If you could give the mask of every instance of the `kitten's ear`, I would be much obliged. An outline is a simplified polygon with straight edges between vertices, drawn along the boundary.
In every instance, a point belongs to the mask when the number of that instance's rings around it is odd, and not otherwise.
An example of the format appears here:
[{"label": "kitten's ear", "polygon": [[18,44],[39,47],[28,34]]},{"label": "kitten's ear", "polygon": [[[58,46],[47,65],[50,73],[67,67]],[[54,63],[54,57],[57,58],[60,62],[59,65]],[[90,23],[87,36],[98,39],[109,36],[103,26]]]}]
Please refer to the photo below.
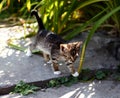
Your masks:
[{"label": "kitten's ear", "polygon": [[80,42],[76,42],[76,48],[80,47],[80,46],[83,42],[81,40]]},{"label": "kitten's ear", "polygon": [[67,52],[68,50],[68,45],[66,44],[60,44],[60,50],[63,54],[63,52]]}]

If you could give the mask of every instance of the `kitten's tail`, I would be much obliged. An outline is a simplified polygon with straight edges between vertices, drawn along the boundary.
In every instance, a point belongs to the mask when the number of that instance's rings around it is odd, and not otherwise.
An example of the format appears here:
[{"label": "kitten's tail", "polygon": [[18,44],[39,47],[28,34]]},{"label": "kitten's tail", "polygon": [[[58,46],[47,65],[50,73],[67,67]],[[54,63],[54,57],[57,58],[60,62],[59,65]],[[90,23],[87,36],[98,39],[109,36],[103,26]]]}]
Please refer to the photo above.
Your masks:
[{"label": "kitten's tail", "polygon": [[33,10],[32,12],[31,10],[31,16],[33,16],[33,14],[36,18],[38,23],[39,29],[40,30],[46,29],[45,28],[43,24],[42,20],[39,16],[37,11]]}]

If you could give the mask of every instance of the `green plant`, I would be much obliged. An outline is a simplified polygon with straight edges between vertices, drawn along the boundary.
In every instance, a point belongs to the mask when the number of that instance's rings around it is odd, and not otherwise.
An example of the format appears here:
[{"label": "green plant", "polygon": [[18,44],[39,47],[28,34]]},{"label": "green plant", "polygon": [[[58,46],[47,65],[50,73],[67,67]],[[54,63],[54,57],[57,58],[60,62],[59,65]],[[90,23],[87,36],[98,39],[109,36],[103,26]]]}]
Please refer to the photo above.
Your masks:
[{"label": "green plant", "polygon": [[63,77],[55,79],[50,80],[47,85],[49,87],[58,87],[62,85],[67,86],[72,86],[70,85],[75,84],[79,82],[80,81],[84,82],[88,81],[92,81],[93,80],[95,76],[94,75],[91,71],[90,69],[86,69],[82,70],[82,71],[79,77],[75,77],[71,76],[67,77]]},{"label": "green plant", "polygon": [[[107,23],[113,25],[111,27],[113,28],[116,33],[119,33],[116,35],[120,35],[120,20],[119,19],[120,11],[117,11],[117,12],[113,14],[110,18],[110,19],[107,20]],[[104,2],[106,5],[108,9],[106,12],[107,13],[111,12],[112,10],[120,6],[120,0],[109,0],[108,2]]]},{"label": "green plant", "polygon": [[[120,1],[118,0],[106,0],[105,2],[101,2],[95,3],[91,5],[84,8],[83,10],[85,13],[86,18],[90,19],[92,17],[99,13],[105,9],[108,9],[104,12],[103,17],[106,13],[107,14],[113,10],[114,9],[120,6]],[[112,29],[113,29],[115,33],[120,33],[120,23],[119,19],[120,11],[118,11],[111,16],[110,17],[110,18],[105,21],[103,25],[102,23],[102,29],[104,26],[104,29],[109,30],[107,29],[108,27],[110,31]],[[89,10],[89,11],[86,10],[90,9]]]},{"label": "green plant", "polygon": [[97,71],[95,74],[96,79],[100,80],[105,78],[106,76],[105,72],[101,71]]},{"label": "green plant", "polygon": [[69,77],[67,82],[64,83],[65,86],[72,86],[70,85],[75,84],[79,82],[79,79],[76,77],[70,76],[72,77]]},{"label": "green plant", "polygon": [[116,73],[112,75],[113,79],[118,80],[116,81],[120,81],[120,73]]},{"label": "green plant", "polygon": [[27,95],[31,93],[34,93],[34,91],[39,89],[39,88],[33,85],[30,85],[22,81],[21,81],[17,84],[16,85],[13,92],[11,93],[18,93],[22,95]]},{"label": "green plant", "polygon": [[[0,12],[3,10],[7,9],[9,5],[9,0],[8,1],[7,3],[7,0],[2,0],[0,3]],[[5,4],[6,4],[8,5],[4,7]]]},{"label": "green plant", "polygon": [[85,51],[90,40],[94,34],[95,32],[101,25],[103,23],[110,17],[115,13],[119,11],[120,11],[120,6],[117,7],[107,14],[106,14],[103,16],[97,21],[96,21],[94,25],[90,31],[87,38],[86,39],[83,45],[80,59],[80,64],[79,65],[78,72],[80,73],[82,69],[82,67],[84,60],[85,55]]},{"label": "green plant", "polygon": [[12,13],[13,15],[14,13],[14,16],[16,12],[17,14],[16,15],[18,16],[30,16],[28,14],[30,11],[32,6],[36,5],[37,4],[39,0],[2,0],[0,3],[0,13],[5,14],[3,13],[8,14],[9,14],[10,17]]},{"label": "green plant", "polygon": [[82,69],[82,71],[80,75],[80,81],[87,82],[85,81],[90,81],[94,80],[94,76],[95,77],[93,72],[89,69],[88,68],[86,69]]},{"label": "green plant", "polygon": [[69,77],[63,77],[56,79],[50,80],[48,84],[46,85],[49,87],[59,87],[60,85],[71,86],[71,85],[76,83],[80,80],[79,79],[71,76]]},{"label": "green plant", "polygon": [[[75,0],[74,1],[72,0],[67,1],[61,0],[42,0],[41,2],[37,4],[37,6],[33,9],[35,9],[40,6],[40,12],[42,16],[43,21],[47,29],[51,30],[58,34],[64,34],[68,33],[68,35],[72,35],[71,34],[71,33],[69,34],[70,30],[75,29],[80,27],[81,25],[80,23],[76,22],[77,21],[75,20],[80,21],[72,16],[77,16],[76,12],[77,13],[79,13],[80,16],[81,14],[79,12],[81,11],[79,10],[91,4],[97,2],[104,1],[106,0],[86,0],[88,1],[81,0],[83,1]],[[77,33],[80,32],[78,33],[82,32],[78,30]],[[76,33],[76,31],[72,32],[72,33]],[[85,29],[84,27],[83,29]]]},{"label": "green plant", "polygon": [[53,87],[60,86],[60,82],[56,79],[52,80],[51,79],[47,85],[49,87]]}]

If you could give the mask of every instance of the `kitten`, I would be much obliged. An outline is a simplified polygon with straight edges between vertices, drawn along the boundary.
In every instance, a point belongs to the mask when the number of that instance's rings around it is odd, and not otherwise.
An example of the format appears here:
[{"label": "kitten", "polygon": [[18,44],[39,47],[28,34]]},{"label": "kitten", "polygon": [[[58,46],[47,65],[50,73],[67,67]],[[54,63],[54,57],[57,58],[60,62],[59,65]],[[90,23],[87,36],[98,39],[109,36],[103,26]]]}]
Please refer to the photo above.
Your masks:
[{"label": "kitten", "polygon": [[71,73],[74,77],[77,77],[79,75],[78,72],[75,71],[73,64],[76,59],[79,55],[79,52],[80,46],[82,43],[81,41],[79,42],[68,43],[60,37],[52,32],[45,29],[44,25],[43,24],[42,20],[39,16],[37,12],[38,11],[32,11],[31,13],[32,17],[34,15],[36,17],[38,24],[39,27],[38,32],[35,37],[35,41],[31,44],[30,45],[28,49],[26,54],[27,56],[31,56],[32,54],[32,50],[37,47],[39,49],[43,52],[43,55],[46,61],[52,60],[51,61],[51,62],[53,66],[54,74],[61,74],[61,70],[60,72],[58,62],[60,60],[66,61],[65,62]]}]

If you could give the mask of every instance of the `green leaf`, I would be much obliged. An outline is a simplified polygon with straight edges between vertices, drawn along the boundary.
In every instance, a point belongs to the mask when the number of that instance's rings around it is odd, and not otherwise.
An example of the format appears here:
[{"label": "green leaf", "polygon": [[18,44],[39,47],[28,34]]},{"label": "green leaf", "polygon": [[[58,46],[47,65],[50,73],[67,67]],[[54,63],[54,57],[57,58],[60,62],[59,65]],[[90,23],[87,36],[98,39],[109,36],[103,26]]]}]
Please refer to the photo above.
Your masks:
[{"label": "green leaf", "polygon": [[71,32],[69,33],[65,36],[64,35],[64,39],[65,39],[69,40],[77,35],[81,32],[85,31],[87,26],[91,26],[89,25],[96,21],[98,20],[96,19],[99,19],[103,14],[104,13],[106,12],[107,8],[105,9],[99,13],[91,19],[81,25],[76,28]]},{"label": "green leaf", "polygon": [[16,85],[14,89],[13,93],[20,93],[22,95],[27,95],[31,93],[34,93],[34,91],[39,89],[39,88],[33,85],[30,85],[22,81],[21,81],[17,84]]},{"label": "green leaf", "polygon": [[27,0],[26,4],[27,2],[27,8],[29,12],[31,8],[31,0]]},{"label": "green leaf", "polygon": [[[75,0],[73,1],[72,1],[69,9],[68,9],[67,13],[64,18],[61,24],[60,29],[62,29],[64,25],[68,20],[68,18],[72,13],[72,12],[76,10],[80,10],[80,9],[93,3],[104,1],[107,1],[105,0],[87,0],[78,2]],[[77,4],[77,5],[76,6],[76,4]]]},{"label": "green leaf", "polygon": [[3,5],[8,1],[6,0],[2,0],[2,2],[0,4],[0,13],[2,11]]},{"label": "green leaf", "polygon": [[95,75],[97,80],[98,78],[100,80],[105,78],[106,76],[106,74],[102,71],[97,71]]},{"label": "green leaf", "polygon": [[85,2],[83,2],[76,8],[79,9],[80,9],[88,5],[98,2],[105,1],[110,1],[108,0],[85,0]]},{"label": "green leaf", "polygon": [[90,34],[89,32],[88,36],[83,45],[81,54],[79,67],[78,70],[79,74],[81,71],[82,67],[85,55],[85,51],[88,44],[95,31],[96,31],[99,26],[111,16],[115,13],[120,10],[120,6],[116,8],[112,10],[112,11],[105,15],[97,21],[96,22],[93,27],[90,31]]},{"label": "green leaf", "polygon": [[59,84],[57,80],[50,80],[48,84],[48,87],[54,87],[58,85]]},{"label": "green leaf", "polygon": [[[10,42],[6,43],[9,44],[7,45],[14,49],[24,52],[26,51],[26,48],[23,47],[18,45],[13,44]],[[39,53],[41,52],[38,50],[32,50],[33,55],[34,54]]]}]

